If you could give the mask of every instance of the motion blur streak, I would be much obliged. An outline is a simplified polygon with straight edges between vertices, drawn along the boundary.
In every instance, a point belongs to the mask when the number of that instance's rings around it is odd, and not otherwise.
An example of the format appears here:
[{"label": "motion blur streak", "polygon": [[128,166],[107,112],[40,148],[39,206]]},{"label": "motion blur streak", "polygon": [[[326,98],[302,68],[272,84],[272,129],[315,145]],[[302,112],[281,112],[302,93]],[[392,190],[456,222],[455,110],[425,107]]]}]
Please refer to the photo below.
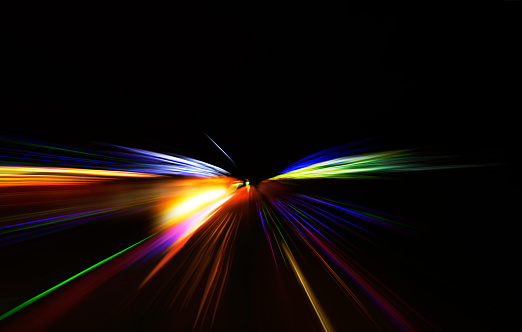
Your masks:
[{"label": "motion blur streak", "polygon": [[437,170],[450,168],[471,167],[477,165],[435,164],[435,162],[442,157],[423,156],[419,156],[408,150],[402,150],[380,151],[370,153],[358,154],[353,154],[366,150],[370,150],[370,148],[351,149],[351,150],[346,149],[353,144],[336,147],[321,151],[311,155],[295,163],[270,179],[271,180],[293,179],[334,178],[342,179],[355,178],[376,177],[376,173],[387,173],[416,171]]},{"label": "motion blur streak", "polygon": [[[153,257],[163,255],[162,259],[143,281],[140,288],[158,272],[189,240],[201,227],[215,216],[213,223],[217,226],[212,234],[202,233],[207,235],[204,247],[207,251],[203,251],[199,261],[192,262],[201,279],[205,270],[201,261],[206,260],[206,265],[214,261],[195,323],[201,318],[205,318],[213,302],[216,306],[212,314],[212,320],[214,319],[219,301],[227,278],[227,272],[231,262],[230,258],[231,248],[237,229],[238,216],[229,214],[217,214],[226,202],[236,195],[245,192],[245,187],[235,192],[235,179],[215,178],[217,179],[186,179],[184,186],[190,182],[191,189],[175,191],[162,199],[168,202],[155,206],[160,211],[164,211],[157,218],[162,221],[156,228],[162,230],[153,234],[131,246],[95,264],[70,278],[26,301],[0,316],[0,321],[30,304],[40,299],[54,290],[132,248],[135,250],[117,263],[108,265],[105,271],[92,276],[93,280],[89,284],[93,287],[102,283],[126,267],[145,259],[149,260]],[[40,320],[38,330],[51,323],[51,319],[56,316],[57,310],[51,315],[46,315],[46,322]],[[76,298],[71,303],[76,303],[83,297],[77,292],[70,295]],[[171,213],[178,206],[182,206],[181,213]],[[168,210],[161,207],[166,204],[174,204]],[[182,204],[190,201],[190,210]],[[172,203],[182,201],[180,205]],[[196,286],[198,282],[191,280]],[[216,187],[222,187],[216,191]],[[168,187],[173,188],[171,183]],[[222,239],[221,243],[216,241]]]},{"label": "motion blur streak", "polygon": [[[369,177],[387,173],[463,167],[464,165],[435,163],[436,158],[423,157],[407,150],[371,151],[354,143],[320,151],[296,162],[272,178],[251,185],[248,179],[238,179],[222,168],[189,157],[113,145],[114,151],[94,151],[7,137],[0,137],[0,191],[0,247],[14,257],[6,271],[15,273],[8,283],[24,275],[23,290],[11,289],[2,304],[0,322],[8,324],[6,331],[38,331],[52,329],[67,320],[66,315],[90,300],[95,301],[106,287],[118,287],[124,299],[114,305],[117,313],[139,306],[131,315],[163,313],[166,326],[179,320],[182,329],[211,329],[218,324],[231,325],[230,316],[220,320],[221,304],[254,290],[238,287],[232,296],[227,291],[238,284],[273,291],[284,302],[276,311],[276,320],[285,320],[285,314],[278,311],[296,306],[308,324],[325,331],[333,331],[343,319],[356,321],[370,329],[414,331],[431,324],[386,284],[375,270],[361,262],[359,254],[367,249],[386,250],[389,242],[401,237],[413,237],[423,231],[422,225],[358,205],[311,194],[303,189],[310,179],[333,178],[343,179]],[[331,305],[323,293],[326,284],[331,284],[340,302]],[[44,273],[34,257],[40,258],[38,250],[43,250],[41,256],[57,270]],[[333,310],[339,303],[342,308],[350,306],[346,313]],[[241,258],[252,270],[237,267]],[[232,159],[209,138],[233,164]],[[289,329],[294,325],[283,325],[276,328]],[[22,261],[25,270],[20,270],[18,260]],[[238,330],[245,330],[245,325],[236,325]],[[69,250],[77,250],[69,256],[65,255]],[[104,319],[111,320],[112,311]]]},{"label": "motion blur streak", "polygon": [[[10,145],[29,147],[33,150],[18,150],[4,146],[0,149],[4,165],[0,165],[0,186],[10,190],[1,194],[3,207],[7,209],[8,214],[0,217],[0,244],[4,246],[39,237],[48,237],[57,232],[92,223],[99,219],[112,218],[116,215],[147,211],[155,217],[156,222],[150,229],[151,235],[129,247],[85,269],[62,282],[18,305],[0,316],[1,321],[55,290],[92,270],[99,272],[91,275],[91,288],[96,287],[125,267],[146,259],[163,256],[144,280],[141,287],[164,266],[189,240],[201,227],[215,216],[243,182],[223,175],[229,173],[218,167],[184,156],[162,154],[139,149],[117,147],[127,153],[115,152],[101,153],[75,149],[19,139],[1,138]],[[238,215],[228,213],[224,219],[219,213],[214,221],[219,227],[209,247],[216,249],[217,253],[196,320],[207,315],[212,301],[219,302],[226,279],[230,250],[237,229]],[[78,303],[86,292],[77,292],[66,297],[71,305],[46,316],[45,321],[39,320],[40,324],[30,329],[43,329],[74,303]],[[107,265],[103,271],[96,268],[131,249],[135,249],[117,263]],[[24,206],[31,204],[27,212],[15,214],[8,212],[17,205]],[[120,181],[127,178],[149,179],[157,182],[142,182],[128,183]],[[68,190],[51,189],[54,185],[67,185]],[[16,191],[16,187],[28,187],[27,191]],[[165,175],[185,176],[176,180]],[[215,242],[222,237],[223,243]]]},{"label": "motion blur streak", "polygon": [[[295,243],[284,239],[283,233],[292,238],[298,237],[317,258],[332,277],[354,302],[363,313],[377,326],[376,313],[371,313],[369,306],[372,305],[377,308],[399,329],[405,331],[415,330],[415,326],[406,317],[405,313],[423,319],[420,315],[364,268],[346,254],[342,247],[353,246],[348,240],[340,235],[333,229],[340,226],[345,228],[351,226],[361,230],[362,223],[370,223],[378,227],[383,227],[395,232],[403,232],[399,222],[378,216],[376,212],[370,214],[360,207],[356,211],[352,209],[347,209],[336,204],[314,197],[293,194],[288,197],[284,196],[277,199],[271,199],[256,205],[270,248],[275,260],[274,251],[267,230],[267,217],[278,233],[271,231],[286,263],[288,260],[301,281],[302,273],[296,270],[295,263],[288,253],[289,243]],[[345,220],[339,215],[332,219],[326,215],[335,216],[331,213],[318,207],[316,203],[343,212],[351,221]],[[342,271],[347,278],[346,282],[336,273],[334,266]],[[264,191],[268,193],[273,184],[269,181],[264,184]],[[374,244],[373,240],[360,236],[364,240]],[[313,215],[324,217],[322,222]],[[322,316],[316,311],[322,322]],[[303,286],[307,291],[308,286]]]},{"label": "motion blur streak", "polygon": [[[215,305],[212,315],[211,326],[213,325],[219,304],[224,288],[232,261],[232,244],[237,233],[239,217],[235,215],[228,215],[221,220],[219,232],[211,234],[213,239],[207,246],[210,252],[216,251],[214,261],[205,289],[194,325],[194,329],[200,317],[204,318],[207,314],[213,299],[215,299]],[[225,230],[225,226],[228,227],[221,243],[216,242]],[[217,250],[214,248],[220,246]],[[210,262],[212,258],[207,261]]]},{"label": "motion blur streak", "polygon": [[121,254],[134,247],[147,239],[144,239],[140,241],[103,260],[95,264],[76,274],[60,283],[28,300],[7,312],[0,316],[0,321],[30,304],[45,296],[58,288],[71,281],[93,269],[102,264]]},{"label": "motion blur streak", "polygon": [[292,254],[286,245],[283,245],[283,250],[293,269],[308,297],[321,323],[321,324],[325,331],[333,331],[328,322],[324,313],[320,307],[317,300],[314,296],[310,288],[302,274]]},{"label": "motion blur streak", "polygon": [[[307,296],[321,324],[322,328],[326,331],[331,331],[333,330],[325,314],[319,304],[299,267],[286,242],[283,235],[278,228],[279,237],[275,232],[272,232],[278,246],[281,251],[283,259],[285,258],[285,264],[288,268],[287,261],[290,263],[290,266],[295,274]],[[275,226],[277,227],[277,225],[265,204],[264,207],[263,212],[259,211],[259,214],[264,230],[265,228],[262,215],[269,216]],[[274,254],[269,235],[265,230],[272,254],[274,257],[274,261],[277,267],[277,261]],[[259,207],[256,203],[256,206],[259,210]]]},{"label": "motion blur streak", "polygon": [[157,245],[162,245],[165,243],[169,243],[165,251],[168,251],[163,258],[145,279],[142,284],[142,286],[154,276],[186,243],[197,230],[206,222],[220,210],[221,205],[231,198],[228,196],[214,203],[199,211],[192,216],[166,230],[164,234],[160,238]]},{"label": "motion blur streak", "polygon": [[10,167],[0,166],[0,186],[24,186],[47,185],[68,185],[122,178],[137,177],[156,177],[159,175],[133,172],[106,170],[82,169],[56,168],[42,167]]},{"label": "motion blur streak", "polygon": [[[30,185],[43,180],[43,184],[65,184],[80,183],[90,179],[85,177],[71,178],[58,178],[57,176],[64,174],[84,175],[93,176],[97,175],[102,176],[99,180],[117,176],[132,177],[141,177],[157,175],[173,175],[197,177],[224,176],[229,174],[226,170],[202,161],[180,155],[159,153],[146,150],[115,145],[106,145],[118,150],[110,151],[93,151],[78,149],[9,137],[0,137],[0,141],[5,143],[0,148],[0,183],[7,184],[17,176],[19,185]],[[52,168],[48,172],[55,173],[56,179],[35,177],[45,171],[44,165]],[[19,150],[20,146],[24,146],[25,150]],[[103,172],[102,170],[112,171],[114,172]]]}]

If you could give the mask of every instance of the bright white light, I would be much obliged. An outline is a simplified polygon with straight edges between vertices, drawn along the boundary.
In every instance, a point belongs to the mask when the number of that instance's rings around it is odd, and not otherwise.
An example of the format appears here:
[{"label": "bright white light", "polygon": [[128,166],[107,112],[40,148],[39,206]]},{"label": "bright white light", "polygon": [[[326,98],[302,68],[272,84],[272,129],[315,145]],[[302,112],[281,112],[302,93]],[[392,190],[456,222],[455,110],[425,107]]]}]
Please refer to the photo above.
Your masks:
[{"label": "bright white light", "polygon": [[200,208],[203,204],[209,203],[218,199],[225,196],[228,190],[225,189],[218,189],[205,192],[196,196],[191,197],[183,202],[175,206],[171,209],[167,215],[167,220],[175,219],[182,216],[186,215]]}]

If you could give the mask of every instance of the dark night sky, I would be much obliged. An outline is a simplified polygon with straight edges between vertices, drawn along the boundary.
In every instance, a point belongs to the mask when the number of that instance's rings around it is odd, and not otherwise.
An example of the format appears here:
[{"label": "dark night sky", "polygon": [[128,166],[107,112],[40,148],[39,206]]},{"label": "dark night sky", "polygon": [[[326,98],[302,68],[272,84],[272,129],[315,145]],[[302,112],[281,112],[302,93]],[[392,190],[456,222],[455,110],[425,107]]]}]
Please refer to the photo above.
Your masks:
[{"label": "dark night sky", "polygon": [[199,131],[204,130],[237,162],[241,175],[261,178],[271,175],[290,163],[320,149],[362,138],[375,137],[409,146],[426,144],[467,148],[479,146],[489,151],[511,137],[508,103],[509,93],[516,91],[508,82],[514,76],[510,35],[515,35],[516,23],[508,8],[492,9],[487,16],[465,9],[378,7],[360,8],[348,5],[339,8],[229,7],[206,6],[157,8],[126,7],[50,7],[43,5],[16,11],[5,25],[7,33],[4,43],[2,120],[0,130],[6,134],[64,143],[87,142],[108,142],[187,154],[230,168],[225,159]]}]

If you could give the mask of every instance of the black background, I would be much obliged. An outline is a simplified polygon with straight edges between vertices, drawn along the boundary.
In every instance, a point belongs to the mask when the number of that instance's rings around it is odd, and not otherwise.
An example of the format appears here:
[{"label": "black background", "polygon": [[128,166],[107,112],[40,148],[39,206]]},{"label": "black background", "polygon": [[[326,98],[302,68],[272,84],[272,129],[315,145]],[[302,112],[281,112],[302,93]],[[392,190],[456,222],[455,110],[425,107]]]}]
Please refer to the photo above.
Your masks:
[{"label": "black background", "polygon": [[[514,311],[508,300],[514,292],[514,222],[514,171],[510,166],[515,153],[516,114],[519,109],[520,71],[516,48],[521,31],[518,9],[512,1],[493,8],[367,6],[318,7],[270,5],[231,6],[195,5],[191,7],[91,6],[21,7],[4,23],[2,78],[4,82],[0,126],[0,133],[75,146],[105,142],[187,155],[227,168],[235,175],[261,181],[300,158],[324,148],[364,138],[374,138],[390,147],[420,147],[497,164],[493,167],[414,176],[399,185],[354,183],[349,195],[341,184],[323,184],[323,190],[357,203],[419,220],[444,232],[438,237],[417,241],[418,250],[410,251],[407,243],[402,250],[421,263],[415,275],[427,277],[417,283],[446,299],[440,303],[453,303],[457,311],[490,328],[508,321]],[[208,133],[234,160],[239,167],[233,168],[201,132]],[[432,315],[446,328],[460,315]]]},{"label": "black background", "polygon": [[496,8],[383,7],[378,5],[359,7],[348,4],[342,7],[290,6],[229,6],[195,5],[190,7],[118,6],[28,6],[13,12],[4,25],[7,35],[3,40],[3,88],[1,129],[3,133],[59,142],[108,142],[187,154],[234,169],[200,131],[206,132],[237,162],[240,176],[263,179],[290,163],[320,149],[362,138],[383,138],[408,147],[430,145],[485,151],[501,151],[514,136],[513,116],[518,68],[515,51],[519,25],[510,2]]}]

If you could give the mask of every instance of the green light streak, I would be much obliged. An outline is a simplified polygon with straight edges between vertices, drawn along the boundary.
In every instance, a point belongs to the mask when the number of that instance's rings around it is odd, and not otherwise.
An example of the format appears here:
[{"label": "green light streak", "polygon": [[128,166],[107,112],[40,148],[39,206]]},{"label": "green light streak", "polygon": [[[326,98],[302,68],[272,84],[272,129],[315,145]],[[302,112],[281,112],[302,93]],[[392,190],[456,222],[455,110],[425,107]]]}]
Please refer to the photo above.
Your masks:
[{"label": "green light streak", "polygon": [[82,275],[104,263],[119,255],[128,250],[143,242],[151,237],[155,235],[154,233],[148,237],[134,244],[103,260],[97,263],[82,271],[60,283],[41,293],[26,301],[14,308],[0,316],[0,321],[6,318],[27,306],[36,301],[60,287],[70,281]]},{"label": "green light streak", "polygon": [[280,252],[284,263],[287,268],[288,266],[288,265],[285,258],[284,254],[279,244],[279,241],[277,241],[276,233],[272,230],[273,236],[274,234],[274,239],[276,240],[275,242]]},{"label": "green light streak", "polygon": [[[272,219],[272,214],[270,214],[268,207],[267,208],[265,204],[265,207],[267,209],[267,213],[270,217],[270,218],[276,227],[276,228],[285,244],[288,246],[284,237],[282,233],[277,224],[278,222],[279,223],[282,225],[281,223],[275,214],[274,215]],[[274,217],[276,221],[277,219],[277,223],[275,222],[274,219]],[[262,203],[266,204],[264,202]]]},{"label": "green light streak", "polygon": [[[274,232],[271,227],[270,230],[271,230],[275,240],[275,242],[281,254],[281,256],[286,267],[287,266],[288,267],[284,254],[278,242],[277,236],[275,232]],[[263,208],[261,210],[264,216],[265,216],[265,220],[267,221],[267,226],[269,227],[268,219],[267,217],[268,211],[268,207],[266,207],[266,203],[264,202],[263,201],[264,206],[267,211],[266,214]],[[275,224],[274,220],[273,220],[270,215],[270,218],[276,227],[280,235],[282,240],[285,241],[284,238],[279,230]]]}]

